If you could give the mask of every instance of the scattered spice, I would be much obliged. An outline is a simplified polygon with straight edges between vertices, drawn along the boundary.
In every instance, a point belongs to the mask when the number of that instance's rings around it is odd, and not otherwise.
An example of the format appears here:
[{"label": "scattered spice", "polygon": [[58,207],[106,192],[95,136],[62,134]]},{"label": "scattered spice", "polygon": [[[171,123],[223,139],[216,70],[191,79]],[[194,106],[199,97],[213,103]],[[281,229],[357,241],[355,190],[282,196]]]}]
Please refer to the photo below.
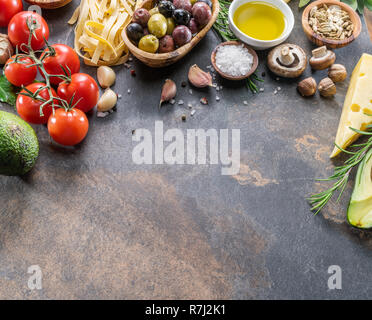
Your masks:
[{"label": "scattered spice", "polygon": [[350,37],[353,32],[354,26],[350,18],[349,14],[338,5],[332,5],[328,7],[325,3],[320,6],[316,6],[310,11],[309,24],[313,31],[318,34],[318,35],[327,39],[338,40],[342,40]]},{"label": "scattered spice", "polygon": [[185,122],[186,120],[186,115],[183,114],[181,117],[182,121]]},{"label": "scattered spice", "polygon": [[207,98],[203,97],[205,98],[201,98],[200,101],[203,105],[207,105],[208,103],[208,102]]},{"label": "scattered spice", "polygon": [[184,80],[181,84],[181,88],[182,86],[183,88],[187,86],[187,84]]},{"label": "scattered spice", "polygon": [[133,77],[137,76],[136,75],[136,72],[133,68],[130,72]]}]

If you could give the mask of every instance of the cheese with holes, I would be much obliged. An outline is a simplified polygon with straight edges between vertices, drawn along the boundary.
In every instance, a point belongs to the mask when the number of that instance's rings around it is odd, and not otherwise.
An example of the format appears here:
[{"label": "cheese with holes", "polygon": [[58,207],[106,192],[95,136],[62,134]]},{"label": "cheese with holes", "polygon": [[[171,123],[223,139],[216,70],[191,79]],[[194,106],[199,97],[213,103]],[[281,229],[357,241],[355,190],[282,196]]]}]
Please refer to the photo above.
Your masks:
[{"label": "cheese with holes", "polygon": [[[372,114],[372,55],[367,54],[363,54],[353,72],[345,100],[339,125],[335,141],[337,145],[344,149],[356,140],[360,135],[350,129],[350,127],[359,130],[365,130],[368,124],[372,124],[372,116],[366,114]],[[338,155],[341,151],[335,146],[335,147],[330,157],[332,158]]]}]

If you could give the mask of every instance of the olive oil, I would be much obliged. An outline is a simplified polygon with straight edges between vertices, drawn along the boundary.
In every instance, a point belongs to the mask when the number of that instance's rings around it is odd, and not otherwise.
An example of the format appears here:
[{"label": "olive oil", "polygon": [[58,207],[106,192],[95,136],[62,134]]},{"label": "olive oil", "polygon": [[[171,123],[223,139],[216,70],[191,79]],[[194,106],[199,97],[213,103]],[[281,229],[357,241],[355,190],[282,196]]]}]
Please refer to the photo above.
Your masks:
[{"label": "olive oil", "polygon": [[276,7],[268,3],[262,2],[249,2],[238,7],[233,16],[233,20],[238,29],[248,36],[258,40],[274,40],[280,37],[283,33],[285,29],[286,21],[284,14]]}]

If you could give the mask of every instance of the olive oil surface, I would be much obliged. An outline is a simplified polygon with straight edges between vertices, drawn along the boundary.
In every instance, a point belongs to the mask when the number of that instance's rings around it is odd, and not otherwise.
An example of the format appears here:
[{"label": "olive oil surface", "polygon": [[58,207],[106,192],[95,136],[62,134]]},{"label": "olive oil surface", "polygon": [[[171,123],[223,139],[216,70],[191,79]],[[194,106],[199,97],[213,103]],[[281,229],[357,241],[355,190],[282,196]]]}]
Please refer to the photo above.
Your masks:
[{"label": "olive oil surface", "polygon": [[286,21],[284,14],[276,7],[268,3],[262,2],[249,2],[238,7],[233,16],[233,20],[238,29],[248,36],[258,40],[274,40],[280,37],[283,33],[285,29]]}]

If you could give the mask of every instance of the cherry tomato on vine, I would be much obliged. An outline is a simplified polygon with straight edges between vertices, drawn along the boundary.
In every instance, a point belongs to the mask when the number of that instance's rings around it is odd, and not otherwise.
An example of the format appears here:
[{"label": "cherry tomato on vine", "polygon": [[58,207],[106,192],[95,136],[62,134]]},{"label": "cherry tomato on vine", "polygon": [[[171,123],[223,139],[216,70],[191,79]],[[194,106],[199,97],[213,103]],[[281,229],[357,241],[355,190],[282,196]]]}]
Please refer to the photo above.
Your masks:
[{"label": "cherry tomato on vine", "polygon": [[10,40],[14,47],[18,46],[19,50],[24,50],[24,46],[20,47],[23,44],[27,45],[29,40],[30,30],[28,26],[28,22],[31,23],[33,22],[36,23],[35,36],[33,36],[31,42],[31,46],[33,50],[38,50],[42,49],[45,45],[44,37],[47,41],[49,37],[49,30],[48,26],[46,22],[39,14],[29,11],[21,11],[14,16],[10,21],[8,27],[8,35]]},{"label": "cherry tomato on vine", "polygon": [[[54,55],[46,57],[43,61],[43,65],[46,72],[51,75],[65,75],[62,67],[68,72],[69,69],[72,75],[80,71],[80,61],[78,56],[74,50],[70,47],[66,45],[62,44],[55,44],[50,47],[53,49],[47,48],[45,49],[41,56],[41,60],[44,55],[45,55],[54,51]],[[64,80],[57,77],[51,77],[50,82],[57,85]]]},{"label": "cherry tomato on vine", "polygon": [[23,5],[21,0],[0,0],[0,27],[7,27],[9,23],[9,22],[14,15],[23,10]]},{"label": "cherry tomato on vine", "polygon": [[48,131],[53,140],[58,143],[65,146],[73,146],[79,143],[86,137],[89,127],[89,122],[84,112],[78,109],[73,108],[73,109],[67,111],[63,108],[60,108],[55,111],[54,115],[51,115],[48,121]]},{"label": "cherry tomato on vine", "polygon": [[35,80],[37,73],[37,67],[34,65],[33,67],[34,62],[31,58],[27,57],[20,57],[17,61],[19,62],[15,62],[15,56],[12,56],[7,62],[4,68],[4,72],[5,76],[10,83],[17,87],[26,86],[30,84]]},{"label": "cherry tomato on vine", "polygon": [[87,112],[94,108],[98,101],[99,97],[99,89],[97,84],[95,80],[90,76],[86,74],[82,73],[76,73],[71,76],[71,82],[61,82],[59,86],[57,91],[59,97],[65,100],[69,103],[74,95],[74,97],[72,105],[74,105],[78,102],[77,106],[75,107],[85,112]]},{"label": "cherry tomato on vine", "polygon": [[[34,124],[43,124],[47,123],[49,118],[53,111],[51,104],[44,106],[42,111],[44,116],[41,116],[40,108],[43,102],[22,94],[27,92],[26,90],[22,90],[18,95],[16,103],[16,108],[18,113],[21,118],[27,122]],[[25,88],[33,93],[40,88],[45,86],[45,83],[32,83]],[[39,94],[40,97],[46,100],[49,100],[50,96],[48,91],[46,87],[45,89],[41,90]],[[53,96],[58,97],[54,89],[51,89]]]}]

